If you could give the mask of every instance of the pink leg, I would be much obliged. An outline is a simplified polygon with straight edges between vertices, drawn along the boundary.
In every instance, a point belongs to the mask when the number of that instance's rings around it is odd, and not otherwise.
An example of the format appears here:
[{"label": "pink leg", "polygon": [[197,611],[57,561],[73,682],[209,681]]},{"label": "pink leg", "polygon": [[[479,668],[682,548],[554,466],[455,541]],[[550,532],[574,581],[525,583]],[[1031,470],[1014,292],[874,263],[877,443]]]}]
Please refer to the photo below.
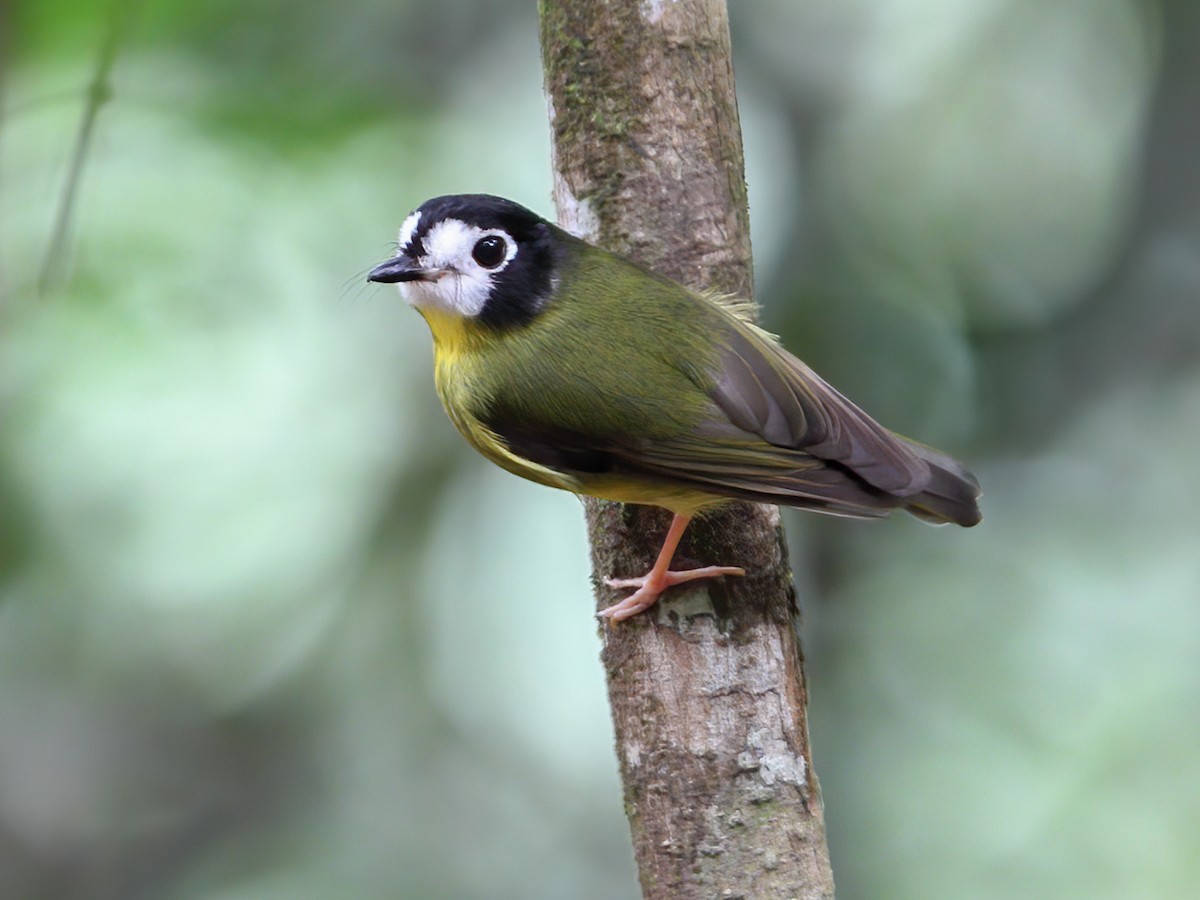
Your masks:
[{"label": "pink leg", "polygon": [[671,571],[669,567],[679,543],[692,517],[676,513],[674,517],[657,558],[649,573],[642,577],[622,579],[606,578],[604,583],[610,587],[636,587],[635,593],[602,611],[597,615],[619,621],[632,617],[653,605],[664,590],[671,586],[700,579],[729,575],[744,575],[744,569],[737,567],[712,566],[682,571]]}]

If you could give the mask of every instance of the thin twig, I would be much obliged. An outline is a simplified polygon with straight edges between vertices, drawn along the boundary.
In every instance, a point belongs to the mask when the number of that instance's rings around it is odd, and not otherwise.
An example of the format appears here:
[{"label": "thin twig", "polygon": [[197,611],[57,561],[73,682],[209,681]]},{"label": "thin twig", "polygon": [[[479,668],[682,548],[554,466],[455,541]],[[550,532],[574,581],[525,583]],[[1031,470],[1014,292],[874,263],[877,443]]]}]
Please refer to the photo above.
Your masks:
[{"label": "thin twig", "polygon": [[[5,121],[4,108],[5,102],[8,70],[10,58],[11,25],[13,17],[11,0],[0,0],[0,138],[3,134],[3,126]],[[3,313],[6,283],[3,256],[0,254],[0,313]],[[2,151],[2,141],[0,141],[0,151]]]},{"label": "thin twig", "polygon": [[112,97],[111,74],[119,48],[132,21],[137,0],[113,0],[110,12],[108,27],[86,95],[83,113],[77,134],[68,171],[37,283],[37,297],[44,298],[61,278],[64,271],[63,258],[67,242],[77,194],[100,107]]}]

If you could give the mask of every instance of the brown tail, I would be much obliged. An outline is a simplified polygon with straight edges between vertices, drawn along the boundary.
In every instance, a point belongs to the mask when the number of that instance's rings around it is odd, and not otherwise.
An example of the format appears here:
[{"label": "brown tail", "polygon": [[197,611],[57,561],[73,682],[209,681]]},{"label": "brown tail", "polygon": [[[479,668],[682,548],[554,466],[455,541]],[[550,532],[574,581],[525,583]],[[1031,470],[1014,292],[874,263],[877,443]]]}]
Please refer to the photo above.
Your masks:
[{"label": "brown tail", "polygon": [[924,520],[938,524],[952,523],[967,527],[978,524],[982,517],[978,503],[981,492],[978,480],[958,461],[934,449],[904,438],[905,443],[924,461],[928,464],[932,475],[931,481],[923,491],[909,498],[906,507],[907,511]]}]

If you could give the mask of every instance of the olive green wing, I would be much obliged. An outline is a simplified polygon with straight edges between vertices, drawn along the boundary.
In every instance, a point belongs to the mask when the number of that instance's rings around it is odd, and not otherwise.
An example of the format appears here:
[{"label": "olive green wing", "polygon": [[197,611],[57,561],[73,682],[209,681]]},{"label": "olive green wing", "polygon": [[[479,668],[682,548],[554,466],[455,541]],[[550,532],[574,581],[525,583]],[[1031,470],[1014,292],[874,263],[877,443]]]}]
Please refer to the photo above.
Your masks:
[{"label": "olive green wing", "polygon": [[[719,329],[720,346],[719,367],[709,394],[720,414],[703,424],[696,435],[707,449],[693,445],[660,448],[671,455],[667,467],[697,473],[696,463],[717,448],[727,456],[724,472],[705,471],[704,478],[713,488],[749,498],[855,516],[882,515],[899,506],[927,520],[972,525],[979,521],[979,483],[961,464],[942,453],[902,437],[884,428],[761,330],[733,315],[727,316]],[[652,463],[659,454],[652,449],[644,463]]]},{"label": "olive green wing", "polygon": [[889,494],[907,496],[920,492],[930,480],[928,467],[910,446],[873,420],[797,358],[788,353],[763,331],[741,322],[728,321],[721,337],[720,370],[710,396],[730,423],[745,434],[757,436],[772,447],[802,452],[819,460],[840,465],[870,485]]},{"label": "olive green wing", "polygon": [[[517,455],[587,482],[589,478],[618,478],[748,500],[803,507],[834,514],[861,517],[879,517],[900,506],[930,521],[974,524],[978,519],[978,484],[955,460],[896,435],[879,425],[765,333],[701,297],[695,299],[705,305],[704,327],[718,349],[706,366],[697,369],[694,354],[675,353],[671,345],[660,346],[661,357],[689,377],[689,401],[699,398],[698,415],[688,427],[650,438],[606,428],[565,428],[522,415],[496,415],[486,423]],[[601,403],[622,403],[608,391]]]},{"label": "olive green wing", "polygon": [[[961,464],[942,453],[902,437],[881,426],[767,334],[736,315],[728,315],[719,329],[720,350],[718,371],[709,394],[720,414],[705,423],[696,436],[710,448],[721,448],[728,457],[724,473],[706,472],[705,479],[713,488],[751,499],[816,508],[851,516],[882,515],[899,506],[927,520],[972,525],[979,521],[979,483]],[[684,461],[708,455],[696,446],[665,448],[674,457],[667,466],[696,471]]]}]

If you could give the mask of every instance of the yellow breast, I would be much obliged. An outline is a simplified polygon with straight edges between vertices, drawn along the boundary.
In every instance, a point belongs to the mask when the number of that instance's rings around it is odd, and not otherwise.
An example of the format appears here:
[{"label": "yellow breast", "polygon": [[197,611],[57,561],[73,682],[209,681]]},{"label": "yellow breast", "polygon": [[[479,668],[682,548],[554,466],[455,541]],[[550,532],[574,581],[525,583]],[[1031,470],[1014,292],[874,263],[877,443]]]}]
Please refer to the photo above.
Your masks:
[{"label": "yellow breast", "polygon": [[521,477],[549,486],[580,493],[585,491],[574,479],[516,455],[480,420],[478,410],[485,409],[494,391],[487,378],[486,343],[478,325],[463,317],[432,309],[420,309],[432,332],[434,341],[435,385],[442,404],[453,424],[468,442],[489,461]]},{"label": "yellow breast", "polygon": [[647,478],[614,473],[568,475],[516,455],[479,417],[482,410],[486,409],[496,388],[493,377],[497,367],[489,361],[489,353],[495,350],[495,337],[488,339],[479,325],[465,318],[433,309],[421,309],[434,337],[435,383],[439,397],[451,421],[468,442],[489,461],[512,473],[537,483],[581,494],[622,502],[663,507],[672,511],[691,515],[728,501],[720,496]]}]

